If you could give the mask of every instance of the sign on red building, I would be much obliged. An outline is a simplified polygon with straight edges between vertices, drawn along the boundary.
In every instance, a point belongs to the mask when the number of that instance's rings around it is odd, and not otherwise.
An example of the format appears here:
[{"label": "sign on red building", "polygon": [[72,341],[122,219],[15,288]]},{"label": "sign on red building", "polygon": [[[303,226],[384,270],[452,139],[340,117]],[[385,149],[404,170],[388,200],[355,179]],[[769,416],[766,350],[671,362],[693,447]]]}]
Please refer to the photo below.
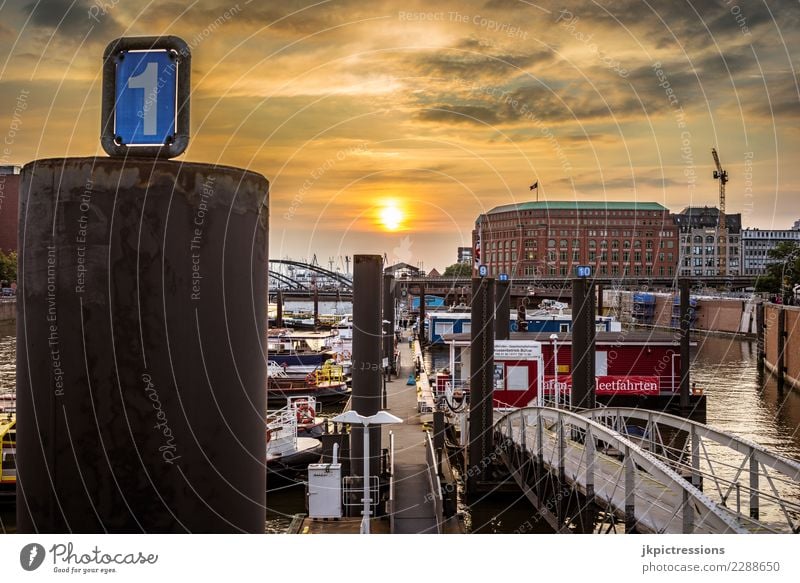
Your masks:
[{"label": "sign on red building", "polygon": [[[660,379],[656,376],[597,376],[596,381],[596,395],[603,395],[629,394],[634,395],[658,395],[660,391]],[[557,380],[558,391],[562,394],[570,394],[572,387],[572,377],[560,375]],[[544,395],[553,395],[556,388],[556,380],[554,376],[545,376],[544,381]]]}]

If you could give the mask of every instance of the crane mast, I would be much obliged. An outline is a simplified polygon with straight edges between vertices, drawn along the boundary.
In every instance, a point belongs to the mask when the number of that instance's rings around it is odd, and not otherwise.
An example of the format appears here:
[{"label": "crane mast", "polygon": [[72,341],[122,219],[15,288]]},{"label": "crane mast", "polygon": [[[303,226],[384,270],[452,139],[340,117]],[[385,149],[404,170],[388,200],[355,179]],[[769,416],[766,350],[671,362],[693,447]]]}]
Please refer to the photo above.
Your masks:
[{"label": "crane mast", "polygon": [[728,180],[728,172],[722,169],[718,154],[715,148],[712,148],[712,154],[716,167],[713,173],[713,178],[719,181],[719,202],[718,225],[718,240],[721,244],[719,250],[719,265],[718,274],[724,276],[728,274],[727,256],[728,244],[728,233],[725,206],[725,186]]}]

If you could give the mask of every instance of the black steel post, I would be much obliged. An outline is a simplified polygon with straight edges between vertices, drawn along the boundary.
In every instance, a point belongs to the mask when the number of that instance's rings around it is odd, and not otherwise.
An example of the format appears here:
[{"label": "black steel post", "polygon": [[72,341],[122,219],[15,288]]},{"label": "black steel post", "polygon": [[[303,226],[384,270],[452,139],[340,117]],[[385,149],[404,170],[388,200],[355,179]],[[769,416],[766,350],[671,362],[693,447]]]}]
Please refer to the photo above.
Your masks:
[{"label": "black steel post", "polygon": [[420,346],[424,346],[426,344],[425,329],[426,305],[426,289],[424,283],[419,283],[420,296],[419,319],[418,339],[419,337]]},{"label": "black steel post", "polygon": [[386,273],[383,277],[383,321],[388,323],[383,323],[384,331],[384,356],[388,361],[387,376],[391,373],[394,359],[393,357],[395,349],[395,304],[394,289],[395,285],[394,276]]},{"label": "black steel post", "polygon": [[679,279],[680,307],[680,329],[681,339],[680,352],[681,356],[680,399],[680,405],[683,414],[688,414],[690,406],[690,365],[691,361],[690,350],[691,321],[690,306],[690,280],[686,278]]},{"label": "black steel post", "polygon": [[572,337],[571,358],[572,380],[572,407],[577,408],[592,408],[596,407],[595,390],[595,307],[593,283],[585,278],[573,278],[572,283]]},{"label": "black steel post", "polygon": [[283,295],[282,290],[278,289],[276,296],[276,328],[282,328],[284,324],[283,319]]},{"label": "black steel post", "polygon": [[510,336],[510,285],[509,281],[496,281],[495,312],[495,336],[497,340],[508,340]]},{"label": "black steel post", "polygon": [[[353,259],[353,337],[352,360],[352,409],[362,415],[368,416],[378,412],[381,405],[382,382],[381,365],[381,294],[376,292],[381,290],[382,267],[382,259],[380,255],[355,255]],[[363,427],[354,424],[351,429],[350,449],[351,453],[351,475],[363,475]],[[371,476],[379,476],[380,462],[381,438],[380,426],[369,428],[370,451],[366,452],[369,459]]]},{"label": "black steel post", "polygon": [[316,284],[314,284],[313,293],[313,325],[315,330],[317,330],[319,321],[319,297],[318,290]]},{"label": "black steel post", "polygon": [[493,425],[492,420],[493,402],[494,344],[494,305],[495,283],[493,278],[473,278],[472,283],[470,372],[469,448],[468,457],[469,464],[468,477],[468,489],[475,493],[477,483],[483,480],[488,469],[493,447]]},{"label": "black steel post", "polygon": [[596,285],[597,293],[597,316],[603,316],[604,306],[604,296],[603,298],[604,290],[604,286],[601,282]]},{"label": "black steel post", "polygon": [[759,371],[763,370],[764,364],[765,344],[764,346],[765,324],[765,302],[759,302],[756,306],[756,328],[757,342],[756,346],[757,360],[757,366]]},{"label": "black steel post", "polygon": [[263,352],[267,299],[268,183],[264,176],[238,168],[151,159],[68,158],[34,161],[23,168],[20,197],[18,318],[17,373],[17,530],[24,533],[177,532],[264,532],[265,511],[265,356]]},{"label": "black steel post", "polygon": [[777,388],[780,393],[785,389],[785,373],[786,369],[785,362],[786,332],[786,309],[782,306],[778,306],[777,331],[777,361],[775,364],[776,369],[775,371],[777,379]]}]

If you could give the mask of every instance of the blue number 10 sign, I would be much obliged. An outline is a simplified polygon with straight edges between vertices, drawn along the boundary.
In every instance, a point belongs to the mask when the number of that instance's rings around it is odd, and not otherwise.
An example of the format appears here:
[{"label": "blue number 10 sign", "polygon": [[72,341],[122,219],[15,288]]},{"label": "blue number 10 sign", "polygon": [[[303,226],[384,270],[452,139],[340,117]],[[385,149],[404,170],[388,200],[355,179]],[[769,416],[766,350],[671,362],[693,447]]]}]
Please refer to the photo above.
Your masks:
[{"label": "blue number 10 sign", "polygon": [[189,102],[191,54],[186,43],[177,37],[132,37],[118,39],[109,44],[104,55],[102,124],[101,144],[109,156],[145,156],[171,158],[183,153],[188,145],[189,133]]}]

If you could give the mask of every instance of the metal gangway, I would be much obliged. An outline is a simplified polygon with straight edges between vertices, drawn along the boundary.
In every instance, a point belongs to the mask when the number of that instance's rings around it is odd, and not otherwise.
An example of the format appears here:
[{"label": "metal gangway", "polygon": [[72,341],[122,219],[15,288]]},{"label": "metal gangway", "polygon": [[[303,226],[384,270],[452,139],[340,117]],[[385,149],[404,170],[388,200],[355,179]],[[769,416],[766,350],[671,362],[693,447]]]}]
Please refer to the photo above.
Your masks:
[{"label": "metal gangway", "polygon": [[[496,421],[494,429],[497,450],[514,479],[542,517],[558,532],[742,533],[755,532],[797,532],[800,519],[800,506],[789,494],[800,484],[800,464],[770,452],[754,443],[685,419],[661,413],[634,409],[598,409],[579,413],[544,407],[527,407],[507,413]],[[732,459],[732,452],[745,457],[746,463]],[[748,476],[747,485],[740,484],[742,474]],[[773,507],[772,512],[765,512],[765,503]],[[742,491],[748,503],[742,505]]]}]

